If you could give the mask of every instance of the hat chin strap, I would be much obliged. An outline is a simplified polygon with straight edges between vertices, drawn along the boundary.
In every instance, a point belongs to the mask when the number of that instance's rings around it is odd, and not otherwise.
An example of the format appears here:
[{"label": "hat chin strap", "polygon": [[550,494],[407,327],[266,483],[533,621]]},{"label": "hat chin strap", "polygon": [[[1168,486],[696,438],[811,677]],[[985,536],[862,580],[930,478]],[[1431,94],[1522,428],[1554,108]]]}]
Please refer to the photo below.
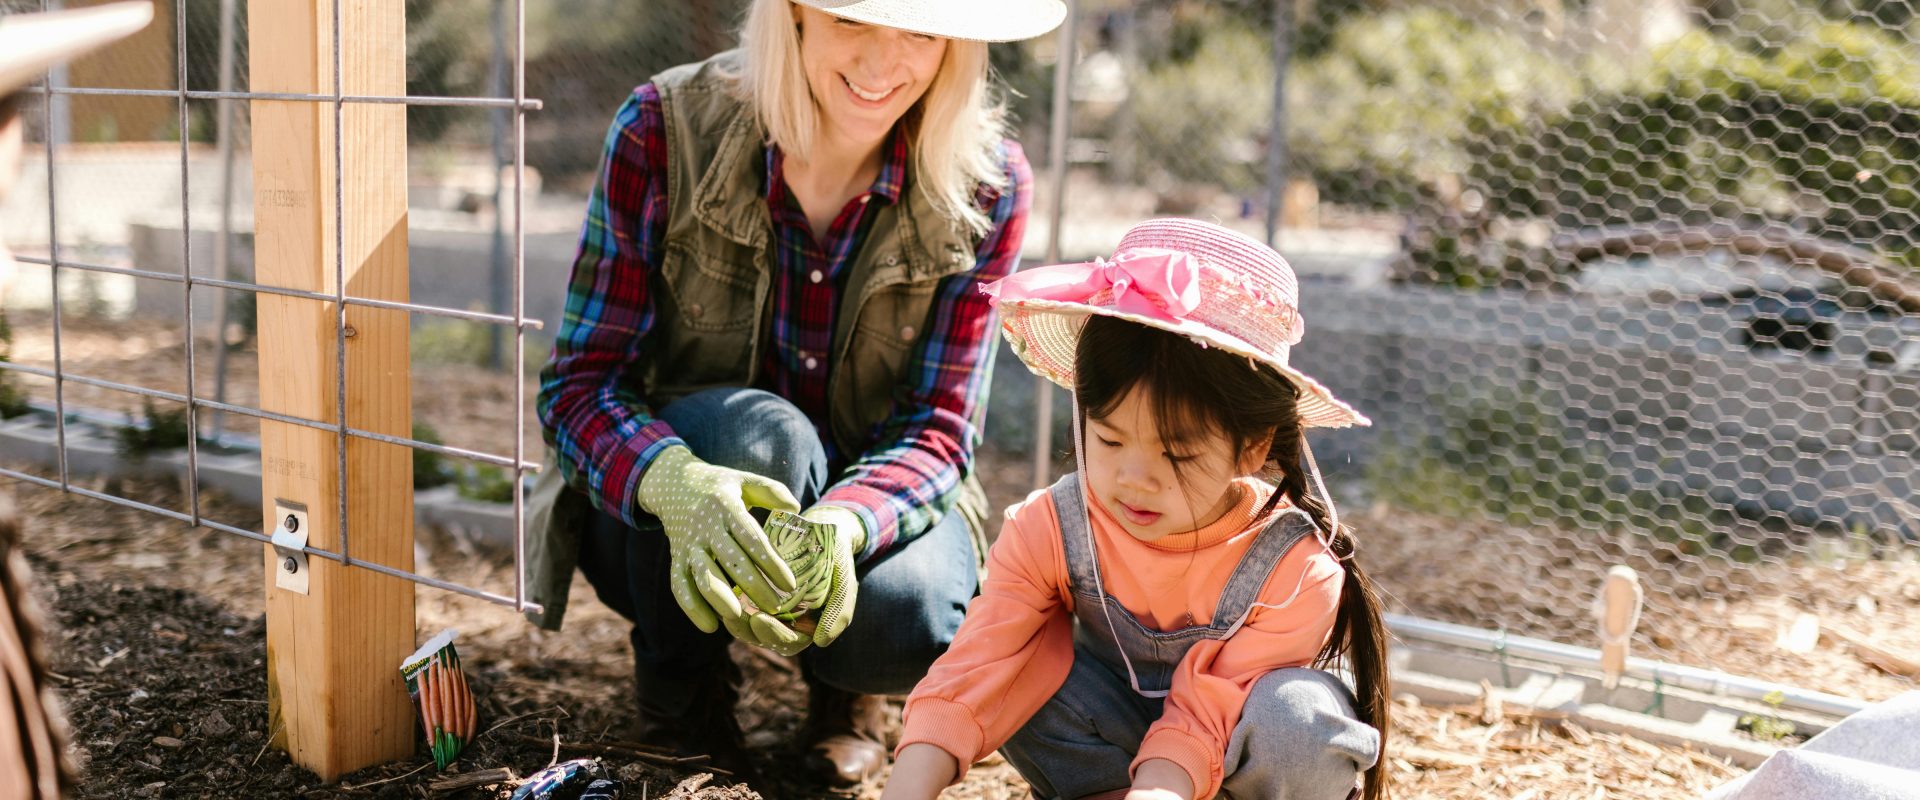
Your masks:
[{"label": "hat chin strap", "polygon": [[[1319,543],[1333,556],[1331,541],[1339,529],[1337,506],[1325,484],[1306,436],[1305,429],[1302,428],[1300,437],[1301,448],[1309,469],[1309,473],[1329,516],[1328,531],[1321,532],[1316,525],[1316,538],[1320,538],[1324,532],[1325,536]],[[1336,560],[1343,561],[1352,558],[1351,552],[1346,558],[1335,555]]]},{"label": "hat chin strap", "polygon": [[[1092,561],[1094,582],[1101,609],[1128,675],[1131,690],[1139,696],[1150,698],[1166,698],[1170,690],[1145,690],[1141,688],[1136,672],[1124,647],[1117,647],[1119,637],[1104,590],[1104,582],[1091,517],[1092,504],[1098,500],[1093,495],[1086,465],[1081,409],[1078,404],[1077,394],[1073,394],[1071,407],[1073,442],[1077,470],[1081,478],[1079,490],[1087,497],[1082,504],[1083,526],[1089,556]],[[1337,510],[1326,487],[1302,428],[1301,444],[1313,483],[1329,512],[1329,528],[1338,531]],[[1303,569],[1289,595],[1277,605],[1253,601],[1220,638],[1229,638],[1247,622],[1254,608],[1282,609],[1293,603],[1302,590],[1307,571]],[[1333,532],[1321,530],[1315,525],[1315,541],[1337,562],[1343,560],[1332,549]]]}]

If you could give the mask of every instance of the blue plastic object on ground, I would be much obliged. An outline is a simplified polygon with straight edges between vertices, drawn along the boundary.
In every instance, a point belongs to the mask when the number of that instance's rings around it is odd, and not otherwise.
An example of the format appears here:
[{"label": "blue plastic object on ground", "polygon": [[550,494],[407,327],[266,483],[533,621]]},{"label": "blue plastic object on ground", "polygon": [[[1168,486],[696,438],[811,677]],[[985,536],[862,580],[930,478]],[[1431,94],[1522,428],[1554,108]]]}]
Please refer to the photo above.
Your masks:
[{"label": "blue plastic object on ground", "polygon": [[596,759],[577,759],[558,764],[535,773],[511,795],[511,800],[617,800],[621,795],[622,784],[609,778],[603,765]]}]

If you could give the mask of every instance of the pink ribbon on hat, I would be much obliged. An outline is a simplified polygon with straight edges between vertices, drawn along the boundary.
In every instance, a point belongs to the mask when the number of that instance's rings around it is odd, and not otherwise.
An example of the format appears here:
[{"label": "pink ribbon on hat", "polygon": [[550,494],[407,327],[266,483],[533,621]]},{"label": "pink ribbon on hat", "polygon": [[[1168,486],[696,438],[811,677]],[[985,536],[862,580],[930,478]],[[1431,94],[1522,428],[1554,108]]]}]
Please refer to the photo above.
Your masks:
[{"label": "pink ribbon on hat", "polygon": [[1021,271],[980,288],[982,292],[995,298],[996,304],[1034,300],[1085,304],[1104,290],[1113,290],[1109,307],[1123,313],[1174,323],[1182,322],[1201,302],[1200,267],[1197,261],[1184,252],[1158,248],[1135,248],[1116,253],[1112,259],[1099,258],[1091,262],[1056,265]]}]

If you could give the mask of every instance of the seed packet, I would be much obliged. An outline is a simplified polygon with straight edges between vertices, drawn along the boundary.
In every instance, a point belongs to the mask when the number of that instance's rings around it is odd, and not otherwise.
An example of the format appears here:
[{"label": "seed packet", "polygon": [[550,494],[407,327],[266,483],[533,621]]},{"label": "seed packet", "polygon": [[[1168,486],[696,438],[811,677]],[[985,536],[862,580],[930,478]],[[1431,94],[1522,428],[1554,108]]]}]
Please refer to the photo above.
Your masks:
[{"label": "seed packet", "polygon": [[458,633],[453,629],[446,629],[434,637],[404,661],[400,668],[410,696],[415,703],[437,769],[444,772],[474,737],[477,709],[453,642]]}]

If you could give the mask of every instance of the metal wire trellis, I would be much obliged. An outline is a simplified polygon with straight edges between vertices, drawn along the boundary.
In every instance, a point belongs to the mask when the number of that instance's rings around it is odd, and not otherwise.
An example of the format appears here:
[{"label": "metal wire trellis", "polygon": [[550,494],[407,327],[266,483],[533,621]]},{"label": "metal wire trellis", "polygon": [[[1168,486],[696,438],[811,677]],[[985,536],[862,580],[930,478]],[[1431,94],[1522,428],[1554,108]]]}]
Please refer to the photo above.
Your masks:
[{"label": "metal wire trellis", "polygon": [[[189,88],[188,11],[186,0],[176,0],[173,36],[177,86],[172,90],[61,86],[50,73],[43,85],[29,89],[41,93],[48,130],[43,133],[47,174],[48,256],[20,256],[17,260],[50,268],[53,362],[51,369],[0,361],[0,370],[52,379],[54,385],[57,480],[0,467],[0,475],[270,544],[272,536],[206,518],[201,514],[199,455],[201,409],[316,429],[337,435],[339,551],[307,545],[304,552],[344,564],[525,611],[540,608],[526,598],[523,562],[525,513],[522,493],[514,491],[513,511],[515,578],[511,597],[352,557],[348,518],[347,441],[358,438],[500,467],[511,471],[513,486],[521,486],[525,475],[542,467],[524,458],[524,358],[515,359],[515,443],[510,457],[360,429],[347,424],[347,308],[355,305],[513,328],[516,352],[524,351],[526,329],[542,329],[540,320],[526,318],[523,303],[524,116],[543,105],[526,97],[524,76],[525,0],[514,1],[513,97],[487,97],[352,95],[345,93],[340,1],[332,2],[332,94],[194,90]],[[191,100],[233,101],[260,100],[323,103],[332,105],[334,219],[344,214],[344,109],[347,103],[505,109],[513,114],[514,223],[512,258],[513,309],[509,315],[353,296],[346,293],[345,225],[335,224],[334,292],[328,293],[195,275],[189,146]],[[183,265],[180,273],[103,265],[61,258],[57,137],[51,134],[55,99],[61,95],[173,99],[177,103]],[[198,393],[193,290],[197,286],[333,303],[335,314],[335,423],[201,397]],[[63,322],[60,277],[63,270],[79,270],[180,284],[184,309],[186,393],[172,392],[67,372],[62,343]],[[68,466],[68,411],[64,389],[68,382],[184,404],[187,410],[187,511],[178,511],[75,485]]]}]

